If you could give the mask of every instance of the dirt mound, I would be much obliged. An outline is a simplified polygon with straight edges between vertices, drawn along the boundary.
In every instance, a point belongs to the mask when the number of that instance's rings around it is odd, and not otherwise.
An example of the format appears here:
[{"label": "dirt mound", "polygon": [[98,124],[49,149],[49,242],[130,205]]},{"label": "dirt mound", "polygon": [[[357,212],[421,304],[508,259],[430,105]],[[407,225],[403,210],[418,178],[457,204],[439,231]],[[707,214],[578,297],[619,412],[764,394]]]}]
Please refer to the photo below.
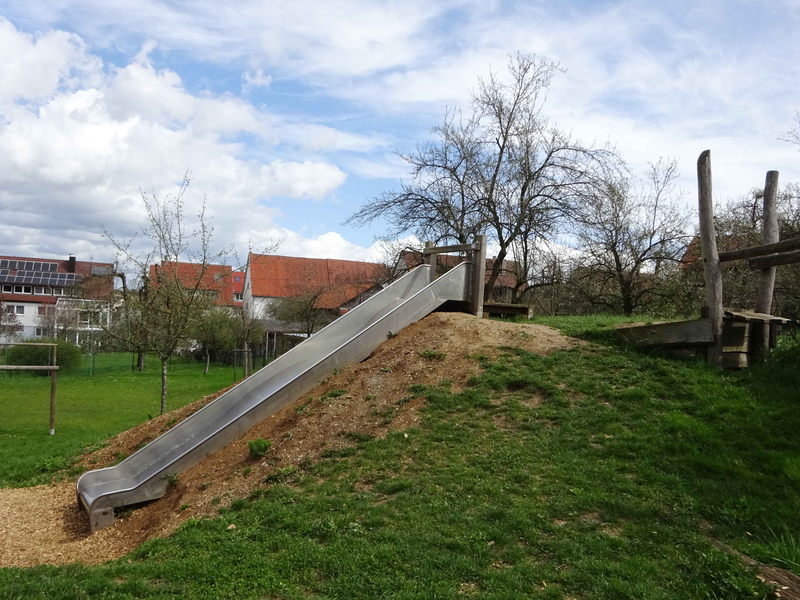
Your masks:
[{"label": "dirt mound", "polygon": [[[0,489],[0,566],[27,566],[44,563],[61,564],[74,561],[94,563],[118,557],[151,537],[166,535],[191,516],[206,516],[262,484],[264,478],[285,468],[319,460],[325,452],[353,445],[353,433],[383,437],[391,430],[401,430],[419,423],[422,399],[408,392],[412,384],[433,385],[449,379],[453,391],[462,389],[473,375],[480,371],[478,356],[495,358],[503,346],[520,347],[540,355],[578,343],[545,326],[485,321],[462,313],[436,313],[407,328],[380,346],[367,360],[332,375],[306,396],[252,428],[249,432],[183,474],[165,497],[117,519],[115,526],[89,536],[87,516],[76,507],[74,483],[20,489]],[[147,437],[158,435],[164,427],[190,415],[211,399],[205,399],[115,436],[106,447],[84,458],[82,464],[95,468],[118,461],[120,453],[130,454]],[[248,441],[259,437],[273,441],[266,458],[256,461],[250,457]]]}]

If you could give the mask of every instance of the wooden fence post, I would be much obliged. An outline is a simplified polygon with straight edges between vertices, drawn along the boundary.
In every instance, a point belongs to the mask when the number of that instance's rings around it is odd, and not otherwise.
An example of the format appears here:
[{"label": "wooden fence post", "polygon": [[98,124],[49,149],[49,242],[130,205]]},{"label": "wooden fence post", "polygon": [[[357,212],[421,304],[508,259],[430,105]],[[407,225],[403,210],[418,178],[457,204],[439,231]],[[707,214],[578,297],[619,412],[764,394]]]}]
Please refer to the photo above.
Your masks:
[{"label": "wooden fence post", "polygon": [[710,150],[705,150],[700,155],[697,162],[698,186],[699,223],[704,269],[707,302],[712,328],[712,335],[714,343],[709,349],[708,360],[715,365],[720,365],[722,356],[722,322],[723,318],[722,275],[716,241],[716,235],[713,217],[712,178],[711,169]]},{"label": "wooden fence post", "polygon": [[[437,255],[434,253],[426,255],[428,256],[424,259],[430,268],[429,273],[429,283],[432,283],[436,279],[437,259]],[[430,248],[434,247],[434,243],[428,240],[425,244],[425,248]]]},{"label": "wooden fence post", "polygon": [[[55,370],[50,371],[51,381],[50,406],[49,435],[54,435],[55,425],[56,394],[58,372]],[[52,366],[57,366],[57,345],[53,345]]]},{"label": "wooden fence post", "polygon": [[[779,241],[777,206],[777,192],[779,175],[779,171],[769,171],[766,176],[763,203],[763,244],[775,243]],[[771,310],[776,271],[775,267],[770,267],[761,270],[757,299],[755,310],[760,313],[771,314]]]},{"label": "wooden fence post", "polygon": [[472,252],[473,258],[472,304],[472,313],[479,317],[483,316],[484,293],[487,245],[487,235],[479,235],[475,237],[480,248]]}]

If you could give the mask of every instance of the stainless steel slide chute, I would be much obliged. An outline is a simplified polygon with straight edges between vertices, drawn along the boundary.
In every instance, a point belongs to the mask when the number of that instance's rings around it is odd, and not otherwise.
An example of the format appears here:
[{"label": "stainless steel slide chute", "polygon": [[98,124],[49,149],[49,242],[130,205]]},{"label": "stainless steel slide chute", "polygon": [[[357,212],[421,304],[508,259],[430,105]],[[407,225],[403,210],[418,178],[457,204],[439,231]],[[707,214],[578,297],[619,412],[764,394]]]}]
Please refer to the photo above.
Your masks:
[{"label": "stainless steel slide chute", "polygon": [[470,299],[470,277],[472,264],[466,261],[430,283],[430,266],[424,265],[416,268],[242,382],[116,466],[84,473],[77,482],[78,502],[88,511],[92,532],[114,524],[114,508],[160,498],[168,489],[170,476],[181,473],[244,434],[257,423],[274,414],[312,389],[334,369],[350,365],[365,359],[385,340],[390,332],[396,332],[424,317],[449,300],[466,301]]}]

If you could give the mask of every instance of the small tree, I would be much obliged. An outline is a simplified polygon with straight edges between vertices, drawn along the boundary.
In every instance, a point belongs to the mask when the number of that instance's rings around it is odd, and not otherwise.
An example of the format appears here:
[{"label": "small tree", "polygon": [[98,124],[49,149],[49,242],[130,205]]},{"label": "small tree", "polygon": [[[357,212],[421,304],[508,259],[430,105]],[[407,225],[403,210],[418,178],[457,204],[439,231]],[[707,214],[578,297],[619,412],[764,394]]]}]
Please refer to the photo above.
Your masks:
[{"label": "small tree", "polygon": [[231,352],[236,346],[235,337],[232,333],[233,321],[237,318],[232,309],[222,306],[215,306],[204,312],[195,322],[190,336],[201,344],[205,362],[204,375],[208,374],[210,363],[210,353]]},{"label": "small tree", "polygon": [[331,312],[321,306],[322,299],[327,290],[321,287],[307,290],[302,295],[277,299],[269,305],[268,312],[271,317],[279,321],[296,326],[300,332],[310,336],[314,331],[327,325],[336,318]]},{"label": "small tree", "polygon": [[680,193],[676,193],[677,161],[660,159],[657,163],[651,164],[645,185],[638,186],[628,178],[622,177],[608,181],[595,195],[587,198],[577,217],[577,232],[581,254],[577,273],[584,283],[581,289],[593,304],[629,315],[652,299],[658,292],[657,281],[666,263],[675,263],[681,259],[688,242],[687,230],[689,222],[688,212],[680,205]]},{"label": "small tree", "polygon": [[[168,360],[188,336],[205,311],[213,304],[216,294],[205,276],[210,264],[224,256],[225,252],[213,253],[211,249],[212,230],[205,215],[205,201],[203,201],[194,226],[190,226],[185,215],[185,196],[191,180],[187,171],[176,195],[160,199],[154,191],[151,195],[141,194],[147,215],[147,222],[141,229],[148,248],[140,254],[132,250],[133,240],[120,240],[103,228],[105,234],[117,249],[127,267],[138,278],[139,288],[134,294],[125,286],[123,290],[123,310],[128,317],[128,324],[135,324],[135,330],[125,331],[124,327],[115,329],[112,334],[118,336],[129,336],[127,341],[132,346],[146,342],[148,348],[157,354],[161,363],[161,414],[166,411]],[[181,269],[182,260],[192,267],[188,273]]]},{"label": "small tree", "polygon": [[23,329],[12,307],[8,307],[4,303],[0,303],[0,339],[14,339]]}]

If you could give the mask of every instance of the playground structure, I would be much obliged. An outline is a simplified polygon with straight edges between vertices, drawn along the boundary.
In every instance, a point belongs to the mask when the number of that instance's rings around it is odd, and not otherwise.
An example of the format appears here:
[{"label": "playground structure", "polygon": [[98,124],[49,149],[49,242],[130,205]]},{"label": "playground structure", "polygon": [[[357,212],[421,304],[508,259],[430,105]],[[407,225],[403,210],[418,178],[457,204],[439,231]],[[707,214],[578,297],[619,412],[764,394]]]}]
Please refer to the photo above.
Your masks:
[{"label": "playground structure", "polygon": [[[91,532],[113,525],[115,508],[157,499],[166,493],[175,476],[198,463],[207,456],[243,435],[256,424],[303,396],[333,371],[364,360],[383,342],[405,327],[421,319],[447,303],[454,309],[482,316],[485,272],[486,236],[478,236],[475,243],[442,247],[427,243],[425,249],[426,263],[414,269],[317,333],[248,377],[224,394],[115,466],[85,473],[77,480],[76,489],[79,505],[88,512]],[[467,253],[467,260],[437,278],[436,265],[438,254],[454,252]]]},{"label": "playground structure", "polygon": [[51,361],[51,365],[0,365],[0,370],[5,371],[49,371],[51,380],[50,401],[49,435],[55,435],[55,421],[57,378],[59,369],[57,365],[57,343],[7,342],[9,343],[0,343],[0,347],[17,346],[33,346],[52,347]]},{"label": "playground structure", "polygon": [[[779,172],[767,171],[763,200],[763,245],[719,253],[713,215],[712,184],[710,150],[700,153],[697,164],[699,225],[704,271],[707,305],[701,311],[701,318],[696,320],[634,327],[622,327],[619,331],[626,340],[638,346],[661,348],[679,352],[704,356],[709,363],[728,368],[744,368],[749,366],[752,358],[775,346],[780,330],[792,321],[770,314],[774,287],[776,266],[800,263],[800,238],[779,241],[777,210],[777,195]],[[754,310],[736,310],[723,308],[721,263],[747,259],[750,269],[760,271],[759,286]]]}]

